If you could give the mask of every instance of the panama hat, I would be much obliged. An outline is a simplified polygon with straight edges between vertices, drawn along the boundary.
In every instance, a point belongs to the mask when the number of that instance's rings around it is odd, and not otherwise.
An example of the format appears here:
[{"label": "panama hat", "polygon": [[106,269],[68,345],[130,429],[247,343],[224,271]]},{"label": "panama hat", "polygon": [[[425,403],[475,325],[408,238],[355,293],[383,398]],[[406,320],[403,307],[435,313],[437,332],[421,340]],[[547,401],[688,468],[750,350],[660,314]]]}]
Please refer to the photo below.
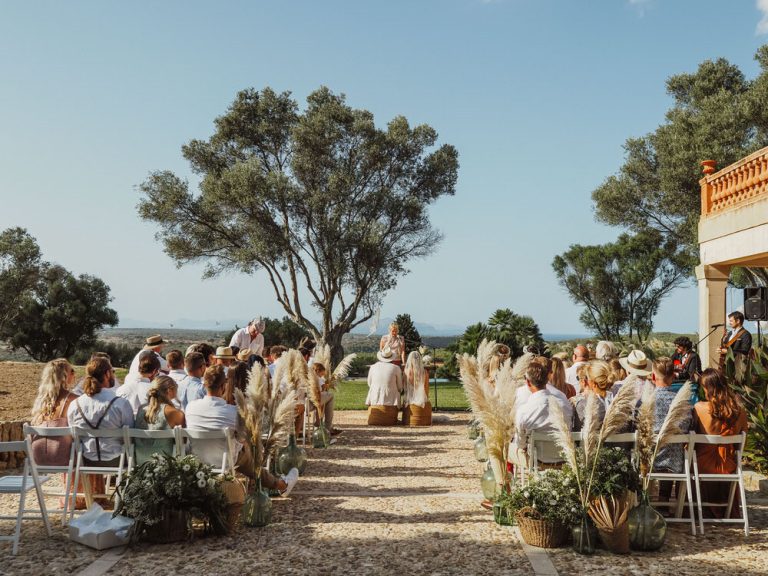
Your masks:
[{"label": "panama hat", "polygon": [[627,357],[620,358],[619,361],[622,366],[626,370],[628,374],[634,374],[638,376],[647,376],[651,374],[651,370],[652,364],[643,351],[639,350],[632,350]]},{"label": "panama hat", "polygon": [[229,347],[218,347],[214,356],[214,358],[221,359],[234,359],[235,357],[231,348]]},{"label": "panama hat", "polygon": [[144,348],[152,348],[167,343],[163,339],[161,335],[154,335],[146,338]]},{"label": "panama hat", "polygon": [[390,362],[396,359],[390,347],[387,346],[381,350],[377,354],[377,359],[382,362]]},{"label": "panama hat", "polygon": [[241,361],[245,362],[249,361],[250,357],[252,354],[252,352],[250,348],[243,348],[245,349],[239,351],[237,355],[237,359]]}]

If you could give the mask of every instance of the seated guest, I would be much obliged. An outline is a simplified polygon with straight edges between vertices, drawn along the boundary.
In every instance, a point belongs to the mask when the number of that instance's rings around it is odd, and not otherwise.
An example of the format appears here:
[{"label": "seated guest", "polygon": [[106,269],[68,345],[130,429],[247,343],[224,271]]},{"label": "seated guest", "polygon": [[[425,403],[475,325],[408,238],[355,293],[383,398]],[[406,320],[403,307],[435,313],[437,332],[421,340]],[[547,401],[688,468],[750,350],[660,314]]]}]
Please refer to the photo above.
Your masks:
[{"label": "seated guest", "polygon": [[235,390],[239,389],[244,395],[248,384],[249,374],[248,364],[246,362],[238,361],[231,365],[226,373],[227,377],[225,388],[224,397],[225,401],[229,404],[235,405]]},{"label": "seated guest", "polygon": [[143,352],[153,352],[160,364],[160,370],[165,373],[169,372],[166,360],[162,357],[161,352],[166,343],[163,339],[161,335],[155,335],[145,339],[145,345],[141,351],[137,353],[131,363],[128,373],[138,375],[139,371],[139,362]]},{"label": "seated guest", "polygon": [[[654,433],[658,433],[678,392],[671,388],[674,378],[674,365],[672,359],[667,357],[660,357],[654,361],[651,379],[656,388],[655,397]],[[674,444],[663,447],[659,450],[656,456],[653,467],[653,472],[661,472],[682,473],[684,468],[684,450],[682,445]],[[659,485],[659,494],[660,500],[669,500],[671,494],[673,482],[661,481]],[[689,411],[685,419],[679,423],[679,428],[682,434],[688,432],[691,422],[691,412]]]},{"label": "seated guest", "polygon": [[561,359],[554,356],[550,361],[550,370],[548,378],[549,384],[550,385],[565,395],[567,399],[574,397],[577,393],[575,388],[572,384],[568,384],[565,379],[565,368]]},{"label": "seated guest", "polygon": [[[78,396],[83,393],[82,389],[82,385],[87,377],[84,376],[80,379],[79,379],[76,385],[71,392]],[[89,359],[90,360],[94,358],[104,358],[111,363],[111,359],[110,355],[105,352],[94,352]],[[110,393],[114,394],[117,388],[121,386],[121,384],[115,375],[114,382],[109,388],[105,388],[105,390],[110,392]]]},{"label": "seated guest", "polygon": [[287,351],[287,347],[280,345],[275,345],[270,348],[268,357],[267,358],[270,378],[274,378],[275,371],[278,362],[283,353]]},{"label": "seated guest", "polygon": [[[103,358],[92,358],[86,366],[86,379],[83,385],[83,394],[68,405],[67,418],[71,426],[92,429],[118,429],[124,426],[132,427],[134,423],[134,415],[130,403],[124,398],[107,392],[114,377],[114,372],[109,361]],[[91,438],[83,442],[83,458],[87,466],[117,466],[122,449],[122,440],[110,438],[95,439]]]},{"label": "seated guest", "polygon": [[[617,392],[621,385],[621,384],[628,376],[627,372],[622,365],[618,358],[614,358],[609,361],[609,365],[613,373],[614,385]],[[615,397],[615,392],[613,392],[613,386],[612,391]]]},{"label": "seated guest", "polygon": [[331,388],[326,380],[326,375],[327,371],[325,366],[315,361],[311,367],[318,376],[318,380],[320,384],[321,397],[323,408],[323,413],[324,423],[330,434],[334,436],[342,433],[342,429],[334,428],[333,426],[335,411],[335,391]]},{"label": "seated guest", "polygon": [[[727,383],[719,371],[710,368],[702,372],[698,383],[702,388],[706,397],[706,401],[697,402],[694,407],[693,426],[696,433],[701,434],[725,436],[733,436],[747,431],[747,412],[739,396]],[[697,444],[695,448],[699,471],[703,474],[734,474],[737,467],[735,445],[711,445]],[[719,503],[727,504],[730,493],[731,483],[727,481],[721,482],[701,482],[702,501],[715,504]],[[704,511],[707,516],[719,518],[725,517],[740,518],[739,498],[734,498],[734,509],[729,517],[725,507],[712,507]]]},{"label": "seated guest", "polygon": [[675,339],[674,343],[676,348],[675,352],[672,357],[674,368],[674,381],[682,383],[687,381],[698,382],[698,378],[702,371],[701,359],[697,353],[693,351],[693,344],[689,337],[682,336]]},{"label": "seated guest", "polygon": [[609,362],[613,359],[618,357],[618,350],[615,344],[611,341],[601,340],[596,344],[595,351],[595,359],[602,360]]},{"label": "seated guest", "polygon": [[[226,379],[223,366],[210,366],[205,372],[203,377],[206,393],[204,398],[190,402],[186,411],[186,425],[191,430],[220,430],[227,428],[238,431],[238,414],[236,406],[227,404],[223,397]],[[204,462],[216,467],[221,466],[222,455],[226,450],[226,440],[216,440],[196,441],[192,447],[193,453]],[[256,473],[249,441],[245,435],[238,433],[237,454],[233,454],[238,471],[252,479],[256,478]],[[260,476],[262,484],[265,488],[278,490],[286,497],[297,483],[298,471],[294,468],[284,477],[275,477],[266,469],[262,469]]]},{"label": "seated guest", "polygon": [[187,375],[184,369],[184,357],[180,350],[172,350],[166,355],[166,359],[169,370],[168,375],[175,380],[177,384],[180,384],[182,380],[186,378]]},{"label": "seated guest", "polygon": [[236,357],[233,353],[231,347],[218,347],[214,356],[215,362],[216,365],[220,365],[224,367],[225,374],[231,365],[236,361]]},{"label": "seated guest", "polygon": [[617,394],[623,384],[632,376],[637,376],[635,383],[635,399],[639,401],[646,383],[647,379],[651,374],[652,367],[652,363],[642,350],[633,350],[625,357],[618,360],[628,375],[625,380],[615,382],[611,390],[613,397]]},{"label": "seated guest", "polygon": [[587,347],[583,345],[579,345],[574,348],[572,358],[572,364],[566,371],[565,376],[566,382],[572,385],[576,388],[578,387],[577,372],[578,368],[587,364],[590,358],[589,355],[589,351]]},{"label": "seated guest", "polygon": [[[556,398],[562,409],[567,422],[572,422],[573,407],[566,394],[549,382],[549,376],[552,371],[550,363],[550,359],[542,356],[535,356],[531,363],[535,362],[545,367],[547,371],[547,378],[546,389],[549,394]],[[532,389],[527,385],[518,387],[516,394],[516,409],[519,415],[522,408],[532,397]]]},{"label": "seated guest", "polygon": [[[396,425],[400,402],[400,396],[404,388],[402,370],[394,361],[398,359],[390,349],[386,348],[377,352],[377,362],[370,367],[367,379],[369,389],[365,403],[369,408],[369,423],[376,423],[380,422],[384,425]],[[379,420],[377,415],[381,415],[383,419]]]},{"label": "seated guest", "polygon": [[188,347],[186,351],[186,356],[192,352],[198,352],[203,356],[206,367],[210,366],[215,364],[215,358],[214,358],[216,350],[214,347],[209,344],[205,343],[198,343],[192,345]]},{"label": "seated guest", "polygon": [[205,395],[205,391],[202,379],[206,369],[206,363],[203,354],[199,352],[189,352],[185,358],[185,369],[188,376],[179,384],[178,401],[183,411],[191,401],[203,398]]},{"label": "seated guest", "polygon": [[[432,426],[432,408],[429,398],[429,373],[424,365],[426,360],[430,360],[428,356],[422,359],[421,353],[415,350],[408,355],[404,371],[405,381],[405,392],[404,423],[414,426]],[[503,354],[498,354],[494,356],[502,362]],[[408,419],[406,422],[406,406],[408,413]]]},{"label": "seated guest", "polygon": [[[526,386],[530,392],[530,397],[517,411],[516,425],[517,431],[513,446],[518,449],[526,450],[529,436],[533,432],[551,433],[556,430],[550,415],[549,402],[553,396],[547,388],[549,369],[544,357],[538,357],[530,364],[525,374]],[[538,460],[547,463],[562,462],[559,450],[545,442],[538,451]],[[565,422],[569,421],[567,413]]]},{"label": "seated guest", "polygon": [[601,423],[611,398],[609,391],[614,383],[612,370],[607,362],[599,360],[594,360],[589,363],[586,368],[583,375],[583,382],[589,392],[581,394],[574,398],[574,421],[573,428],[577,431],[582,430],[586,415],[586,408],[589,394],[595,394],[599,400],[598,405],[598,416]]},{"label": "seated guest", "polygon": [[[140,408],[136,416],[135,427],[144,430],[163,430],[172,429],[178,426],[185,427],[185,416],[183,412],[175,407],[173,402],[176,398],[178,385],[174,379],[169,376],[161,375],[154,379],[147,394],[148,398],[148,404]],[[136,465],[151,459],[153,454],[158,453],[174,454],[175,441],[171,439],[134,439]]]},{"label": "seated guest", "polygon": [[160,371],[161,366],[156,354],[152,351],[145,351],[140,354],[138,366],[138,377],[129,375],[130,376],[121,387],[117,389],[116,394],[129,402],[135,415],[141,406],[147,403],[147,393],[151,385],[152,380],[157,376]]}]

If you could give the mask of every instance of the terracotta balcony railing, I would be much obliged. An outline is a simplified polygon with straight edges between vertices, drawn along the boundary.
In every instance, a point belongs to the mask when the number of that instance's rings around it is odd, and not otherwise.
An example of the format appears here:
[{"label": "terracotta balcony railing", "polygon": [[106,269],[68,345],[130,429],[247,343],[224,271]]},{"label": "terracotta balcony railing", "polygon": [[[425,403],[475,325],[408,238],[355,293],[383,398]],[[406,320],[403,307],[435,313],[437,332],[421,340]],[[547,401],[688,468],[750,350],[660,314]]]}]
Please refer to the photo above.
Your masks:
[{"label": "terracotta balcony railing", "polygon": [[768,146],[716,172],[713,160],[702,162],[705,177],[700,180],[701,188],[701,211],[702,217],[713,216],[728,210],[744,206],[760,198],[768,198]]}]

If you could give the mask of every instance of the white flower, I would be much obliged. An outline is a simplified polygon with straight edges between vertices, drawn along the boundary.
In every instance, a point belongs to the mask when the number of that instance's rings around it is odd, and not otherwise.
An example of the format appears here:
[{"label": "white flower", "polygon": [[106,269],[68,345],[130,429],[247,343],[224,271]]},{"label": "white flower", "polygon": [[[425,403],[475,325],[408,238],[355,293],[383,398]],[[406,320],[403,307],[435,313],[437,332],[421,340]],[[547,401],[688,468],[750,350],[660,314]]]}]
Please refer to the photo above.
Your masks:
[{"label": "white flower", "polygon": [[549,504],[552,506],[555,506],[557,503],[557,501],[555,500],[550,500]]},{"label": "white flower", "polygon": [[525,490],[523,494],[525,498],[529,498],[530,496],[530,492]]},{"label": "white flower", "polygon": [[196,473],[196,477],[199,479],[204,479],[205,475],[206,474],[202,471],[199,471]]},{"label": "white flower", "polygon": [[576,512],[577,510],[577,509],[575,506],[571,508],[572,513],[573,512]]},{"label": "white flower", "polygon": [[535,503],[533,503],[532,506],[533,509],[536,509],[537,507]]},{"label": "white flower", "polygon": [[184,464],[182,468],[183,470],[183,471],[187,472],[191,469],[190,468],[189,464]]},{"label": "white flower", "polygon": [[213,478],[209,478],[207,482],[208,486],[212,488],[215,486],[216,482],[217,481]]},{"label": "white flower", "polygon": [[204,488],[206,486],[206,482],[205,480],[201,478],[202,479],[198,480],[198,483],[197,483],[200,488]]}]

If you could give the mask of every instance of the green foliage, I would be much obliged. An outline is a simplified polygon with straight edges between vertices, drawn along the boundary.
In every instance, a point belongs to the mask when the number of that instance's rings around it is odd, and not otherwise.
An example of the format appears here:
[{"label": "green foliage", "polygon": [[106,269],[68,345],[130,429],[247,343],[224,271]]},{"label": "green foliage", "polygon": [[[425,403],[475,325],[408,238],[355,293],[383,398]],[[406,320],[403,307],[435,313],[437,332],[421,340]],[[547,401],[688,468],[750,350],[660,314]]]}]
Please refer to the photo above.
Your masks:
[{"label": "green foliage", "polygon": [[734,65],[723,59],[702,62],[696,72],[671,76],[667,82],[667,93],[675,99],[664,121],[654,132],[641,137],[628,139],[624,146],[626,154],[624,163],[617,174],[608,178],[592,195],[598,220],[637,232],[655,230],[665,238],[665,243],[680,248],[675,261],[689,275],[698,261],[697,226],[700,214],[700,161],[713,158],[721,168],[768,144],[768,46],[762,46],[755,56],[761,67],[759,76],[751,81]]},{"label": "green foliage", "polygon": [[409,314],[398,314],[394,321],[397,325],[399,335],[403,337],[405,341],[406,357],[411,351],[416,350],[422,345],[422,339]]},{"label": "green foliage", "polygon": [[[169,171],[154,172],[141,184],[140,217],[159,226],[158,238],[178,265],[205,261],[207,277],[231,270],[249,274],[263,269],[274,290],[276,297],[290,318],[330,345],[334,361],[341,357],[341,336],[371,317],[383,297],[406,272],[407,261],[432,253],[442,236],[430,224],[428,207],[442,196],[454,194],[458,169],[458,153],[450,144],[431,150],[437,141],[437,131],[426,125],[411,127],[403,116],[395,118],[383,129],[377,128],[369,111],[350,108],[343,97],[323,87],[308,95],[306,111],[301,112],[289,93],[276,94],[272,89],[240,91],[226,113],[215,121],[216,130],[209,140],[192,140],[181,151],[201,180],[198,194],[191,193],[188,183]],[[321,323],[309,320],[318,309]]]},{"label": "green foliage", "polygon": [[108,353],[113,367],[119,367],[128,368],[133,359],[142,348],[133,346],[128,344],[111,342],[100,340],[96,340],[92,345],[85,348],[80,348],[71,356],[70,361],[76,365],[85,365],[95,351]]},{"label": "green foliage", "polygon": [[674,247],[664,241],[664,236],[656,230],[649,229],[632,236],[623,233],[615,243],[587,246],[573,245],[563,254],[555,257],[552,264],[558,280],[568,293],[572,301],[586,307],[579,318],[584,326],[607,340],[620,340],[623,332],[628,331],[630,341],[636,336],[643,342],[651,332],[654,318],[664,297],[683,282],[685,278],[678,254],[674,255]]},{"label": "green foliage", "polygon": [[531,507],[537,511],[543,520],[557,521],[568,526],[578,524],[583,514],[575,477],[569,471],[551,469],[542,471],[538,476],[533,476],[526,485],[515,486],[510,492],[503,492],[497,497],[496,501],[509,511],[511,518],[518,511],[526,507]]},{"label": "green foliage", "polygon": [[768,473],[768,343],[761,347],[754,346],[755,360],[744,360],[741,356],[735,357],[729,349],[725,367],[725,376],[728,382],[740,395],[748,414],[749,426],[745,451],[745,457],[757,471]]},{"label": "green foliage", "polygon": [[139,465],[129,474],[123,478],[118,488],[120,496],[119,503],[113,514],[134,518],[140,526],[136,534],[140,533],[140,527],[157,524],[162,518],[164,509],[177,509],[189,511],[192,516],[204,520],[211,531],[216,534],[226,534],[225,513],[227,501],[221,485],[223,477],[212,472],[212,467],[203,463],[193,455],[177,458],[164,453],[153,455],[152,459]]},{"label": "green foliage", "polygon": [[111,300],[109,287],[100,279],[87,275],[76,277],[61,266],[45,264],[40,268],[40,276],[34,287],[20,298],[18,316],[13,324],[4,328],[0,336],[8,341],[9,346],[14,349],[23,349],[34,359],[44,362],[59,357],[71,357],[77,350],[90,348],[96,343],[96,331],[106,325],[112,326],[118,323],[117,313],[107,306]]},{"label": "green foliage", "polygon": [[8,229],[0,233],[0,333],[4,333],[17,318],[20,312],[20,300],[34,288],[39,280],[40,270],[42,264],[40,251],[36,241],[25,229],[17,227]]},{"label": "green foliage", "polygon": [[[594,473],[589,496],[591,500],[603,496],[616,496],[621,494],[626,490],[633,492],[639,491],[641,487],[639,473],[632,465],[628,451],[619,446],[607,447],[603,446],[599,451],[594,466]],[[583,450],[577,450],[577,464],[581,467],[580,478],[589,479],[593,469],[592,462],[589,467],[585,465]]]}]

